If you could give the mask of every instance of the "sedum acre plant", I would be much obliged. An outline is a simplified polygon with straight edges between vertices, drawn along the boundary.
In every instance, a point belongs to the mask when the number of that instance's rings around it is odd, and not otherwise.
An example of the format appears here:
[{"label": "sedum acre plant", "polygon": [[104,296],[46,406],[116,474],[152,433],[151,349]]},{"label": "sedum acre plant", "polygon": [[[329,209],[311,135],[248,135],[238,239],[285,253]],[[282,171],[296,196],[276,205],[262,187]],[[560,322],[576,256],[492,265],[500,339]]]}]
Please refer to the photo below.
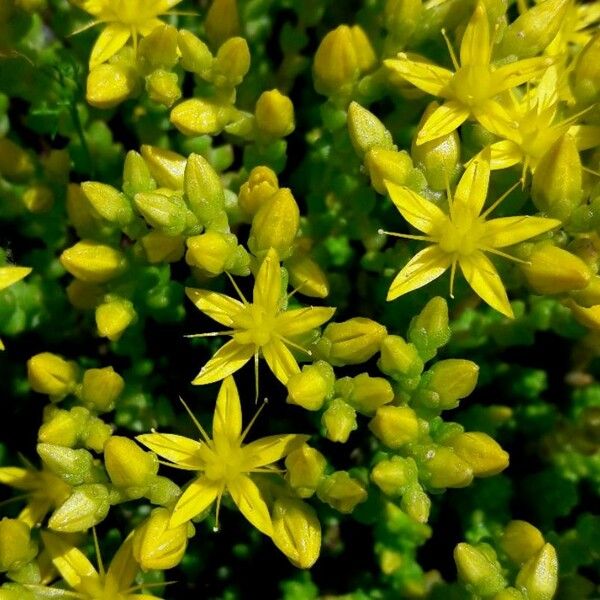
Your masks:
[{"label": "sedum acre plant", "polygon": [[596,382],[600,341],[600,14],[597,5],[570,0],[366,0],[348,5],[327,0],[0,0],[0,365],[5,413],[0,425],[0,600],[91,599],[280,598],[284,600],[394,598],[509,600],[584,600],[598,597],[600,521],[594,510],[600,490],[600,385]]}]

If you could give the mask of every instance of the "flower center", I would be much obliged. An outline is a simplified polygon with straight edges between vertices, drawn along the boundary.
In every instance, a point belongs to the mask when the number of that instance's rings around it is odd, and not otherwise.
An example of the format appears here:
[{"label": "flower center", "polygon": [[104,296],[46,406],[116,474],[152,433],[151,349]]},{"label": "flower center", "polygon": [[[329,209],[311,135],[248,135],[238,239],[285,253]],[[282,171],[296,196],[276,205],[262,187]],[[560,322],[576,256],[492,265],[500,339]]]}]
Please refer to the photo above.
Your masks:
[{"label": "flower center", "polygon": [[453,221],[449,217],[445,224],[440,228],[441,232],[438,243],[440,248],[446,253],[451,254],[467,255],[471,254],[480,248],[480,241],[484,231],[484,225],[482,220],[478,218],[468,217]]},{"label": "flower center", "polygon": [[219,448],[219,452],[215,452],[215,459],[204,467],[204,476],[213,481],[230,481],[239,476],[243,469],[243,461],[244,455],[240,447],[235,447]]},{"label": "flower center", "polygon": [[491,96],[491,75],[488,66],[470,65],[458,69],[451,81],[449,87],[455,98],[464,104],[470,107],[476,106]]},{"label": "flower center", "polygon": [[250,304],[244,309],[243,313],[236,317],[236,326],[242,330],[236,332],[233,336],[235,340],[241,344],[253,344],[258,347],[266,345],[271,340],[276,323],[276,315],[268,312],[261,305]]}]

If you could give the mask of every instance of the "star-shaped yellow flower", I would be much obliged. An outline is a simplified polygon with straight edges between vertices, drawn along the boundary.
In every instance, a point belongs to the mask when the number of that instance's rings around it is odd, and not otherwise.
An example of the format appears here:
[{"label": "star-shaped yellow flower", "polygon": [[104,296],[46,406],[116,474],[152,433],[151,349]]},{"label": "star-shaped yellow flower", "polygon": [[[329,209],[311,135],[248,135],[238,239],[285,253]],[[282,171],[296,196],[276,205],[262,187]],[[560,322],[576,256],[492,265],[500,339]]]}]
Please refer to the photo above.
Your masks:
[{"label": "star-shaped yellow flower", "polygon": [[144,37],[163,22],[157,16],[165,14],[182,0],[84,0],[77,3],[81,8],[95,17],[96,19],[90,26],[100,23],[107,23],[95,43],[90,56],[89,67],[91,69],[108,60],[114,55],[132,38],[136,48],[138,37]]},{"label": "star-shaped yellow flower", "polygon": [[470,117],[475,118],[484,128],[509,132],[513,127],[512,119],[505,109],[495,97],[499,94],[533,79],[544,72],[554,61],[550,58],[545,57],[525,59],[495,68],[491,63],[492,43],[490,39],[490,29],[485,5],[479,1],[464,33],[460,49],[460,64],[451,52],[456,72],[428,63],[411,60],[404,54],[399,54],[397,58],[384,61],[386,66],[423,91],[445,99],[444,103],[432,113],[417,136],[416,143],[422,144],[452,132]]},{"label": "star-shaped yellow flower", "polygon": [[198,477],[192,481],[176,504],[170,522],[170,527],[175,527],[197,516],[217,501],[217,524],[220,502],[224,493],[228,492],[238,508],[251,524],[266,535],[272,536],[273,526],[269,510],[259,486],[251,476],[256,473],[277,473],[274,463],[283,458],[306,441],[309,436],[294,434],[268,436],[244,445],[245,438],[258,413],[242,432],[242,416],[239,395],[233,377],[227,377],[222,383],[218,396],[213,421],[211,440],[198,421],[194,419],[202,437],[201,442],[175,434],[155,433],[140,435],[136,439],[176,468],[200,472]]},{"label": "star-shaped yellow flower", "polygon": [[[28,267],[22,267],[9,265],[0,267],[0,291],[16,283],[28,275],[32,269]],[[4,350],[5,347],[1,339],[0,342],[0,350]]]},{"label": "star-shaped yellow flower", "polygon": [[513,258],[499,250],[551,230],[561,224],[560,220],[528,216],[517,216],[486,220],[488,216],[508,194],[503,196],[482,213],[488,191],[490,171],[488,151],[484,156],[469,165],[458,184],[453,198],[449,198],[449,214],[444,213],[437,205],[407,188],[387,181],[386,186],[390,197],[404,218],[413,226],[426,235],[390,234],[395,236],[426,241],[431,244],[412,258],[394,279],[388,293],[387,300],[391,300],[425,285],[442,275],[447,269],[451,268],[450,292],[451,296],[456,266],[459,265],[469,285],[486,303],[508,317],[514,316],[502,282],[493,264],[486,256],[486,252],[509,258]]},{"label": "star-shaped yellow flower", "polygon": [[300,372],[299,366],[288,346],[307,352],[296,343],[294,339],[321,325],[333,316],[336,308],[322,307],[307,307],[285,310],[286,297],[281,290],[281,268],[277,252],[271,247],[257,272],[253,293],[253,303],[248,302],[238,289],[241,301],[213,291],[191,288],[185,289],[188,296],[200,310],[216,321],[232,329],[226,331],[203,334],[197,336],[230,335],[233,339],[220,348],[201,370],[192,383],[196,385],[206,384],[218,381],[240,369],[254,356],[257,373],[259,354],[263,356],[274,375],[285,385],[291,375]]}]

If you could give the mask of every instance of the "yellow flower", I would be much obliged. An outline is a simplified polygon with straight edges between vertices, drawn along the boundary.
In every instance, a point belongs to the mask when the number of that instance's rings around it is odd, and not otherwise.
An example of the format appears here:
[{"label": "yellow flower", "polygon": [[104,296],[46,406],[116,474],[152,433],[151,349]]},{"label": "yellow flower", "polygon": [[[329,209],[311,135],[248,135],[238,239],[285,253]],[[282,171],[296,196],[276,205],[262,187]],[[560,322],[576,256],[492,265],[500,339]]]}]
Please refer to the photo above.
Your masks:
[{"label": "yellow flower", "polygon": [[197,420],[191,415],[202,436],[201,442],[180,435],[156,433],[140,435],[136,439],[167,461],[170,466],[186,470],[199,471],[198,477],[192,481],[176,504],[170,520],[170,527],[176,527],[200,514],[217,500],[217,528],[220,503],[224,493],[228,492],[238,508],[253,526],[269,537],[273,534],[273,525],[269,510],[259,486],[251,476],[256,473],[276,473],[275,463],[303,444],[309,436],[294,434],[268,436],[244,445],[244,440],[258,413],[243,431],[240,399],[233,377],[227,377],[222,383],[218,396],[213,421],[212,440],[207,434]]},{"label": "yellow flower", "polygon": [[285,310],[283,305],[286,301],[281,289],[281,268],[277,252],[271,247],[257,272],[253,293],[253,303],[248,302],[238,289],[241,301],[213,291],[190,288],[186,288],[187,295],[200,310],[216,321],[232,329],[226,331],[202,334],[196,336],[230,335],[233,339],[220,348],[212,358],[206,363],[192,383],[196,385],[208,384],[222,379],[240,369],[254,356],[257,373],[259,354],[263,356],[272,372],[285,385],[290,376],[300,372],[298,364],[288,347],[297,348],[309,353],[292,340],[321,325],[333,316],[336,308],[322,307],[307,307]]},{"label": "yellow flower", "polygon": [[90,26],[102,23],[107,23],[95,43],[90,56],[89,67],[91,69],[110,59],[132,38],[136,49],[138,37],[147,36],[153,29],[162,24],[158,16],[164,14],[182,0],[84,0],[78,4],[81,8],[95,17],[96,19]]},{"label": "yellow flower", "polygon": [[[0,291],[16,283],[28,275],[32,269],[28,267],[8,266],[0,266]],[[0,350],[4,350],[5,347],[1,339],[0,342]]]},{"label": "yellow flower", "polygon": [[423,91],[445,99],[444,103],[432,113],[415,140],[418,145],[451,133],[470,117],[476,118],[485,128],[509,132],[513,127],[512,119],[505,109],[494,97],[499,94],[533,79],[544,72],[553,61],[549,58],[529,58],[495,68],[490,64],[492,47],[488,18],[484,3],[479,1],[464,33],[460,49],[460,64],[451,50],[455,72],[429,63],[409,59],[403,52],[397,58],[384,61],[386,66]]},{"label": "yellow flower", "polygon": [[411,259],[393,280],[386,300],[391,300],[425,285],[442,275],[447,269],[451,268],[450,294],[452,298],[453,284],[457,263],[471,287],[486,303],[508,317],[514,317],[502,282],[494,266],[484,253],[488,252],[508,258],[513,258],[499,250],[548,231],[560,225],[560,220],[528,216],[517,216],[486,220],[488,216],[508,194],[503,196],[482,213],[488,190],[490,170],[488,153],[483,157],[469,165],[458,184],[453,199],[449,197],[449,214],[444,213],[437,205],[404,187],[388,182],[387,187],[390,197],[404,218],[425,235],[390,234],[395,236],[426,241],[431,244]]}]

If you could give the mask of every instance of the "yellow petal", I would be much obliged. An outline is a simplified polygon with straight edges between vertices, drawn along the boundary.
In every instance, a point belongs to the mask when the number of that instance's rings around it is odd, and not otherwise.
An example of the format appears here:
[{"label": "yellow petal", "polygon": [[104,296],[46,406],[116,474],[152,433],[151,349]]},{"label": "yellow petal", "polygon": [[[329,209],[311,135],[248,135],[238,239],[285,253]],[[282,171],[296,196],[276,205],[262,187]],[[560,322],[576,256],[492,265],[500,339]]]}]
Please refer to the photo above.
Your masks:
[{"label": "yellow petal", "polygon": [[7,288],[27,276],[32,270],[30,267],[7,266],[2,266],[0,269],[0,290]]},{"label": "yellow petal", "polygon": [[446,135],[454,131],[470,116],[471,112],[469,108],[457,101],[452,100],[446,102],[435,110],[429,117],[422,128],[417,135],[416,144],[419,145]]},{"label": "yellow petal", "polygon": [[32,489],[36,483],[36,479],[31,472],[23,468],[9,466],[0,468],[0,483],[23,490]]},{"label": "yellow petal", "polygon": [[520,134],[516,123],[509,114],[497,101],[489,99],[480,103],[473,108],[473,115],[485,129],[501,137],[518,142],[520,141]]},{"label": "yellow petal", "polygon": [[519,146],[514,142],[510,140],[503,140],[489,145],[490,151],[490,170],[497,170],[507,168],[519,163],[524,159],[523,154]]},{"label": "yellow petal", "polygon": [[133,557],[132,546],[133,534],[130,534],[125,540],[117,551],[108,569],[107,575],[112,577],[118,582],[120,590],[124,590],[130,587],[139,569],[138,565]]},{"label": "yellow petal", "polygon": [[205,477],[199,477],[188,486],[178,501],[173,511],[169,525],[172,529],[190,520],[202,512],[211,505],[222,491],[224,485],[219,481],[213,481]]},{"label": "yellow petal", "polygon": [[474,12],[465,30],[461,44],[460,51],[460,58],[461,66],[478,65],[485,66],[489,64],[490,60],[490,52],[491,48],[490,41],[488,17],[483,2],[478,2]]},{"label": "yellow petal", "polygon": [[52,508],[50,501],[43,499],[31,499],[25,508],[18,514],[18,519],[24,522],[32,528],[40,524],[44,518]]},{"label": "yellow petal", "polygon": [[491,248],[501,248],[515,244],[549,231],[561,225],[561,220],[540,217],[526,216],[514,216],[495,219],[485,222],[485,233],[481,241],[482,244]]},{"label": "yellow petal", "polygon": [[159,456],[171,462],[176,466],[182,469],[195,470],[200,470],[205,465],[205,460],[211,456],[212,452],[206,445],[198,441],[180,435],[163,433],[152,433],[136,436],[136,440],[154,452]]},{"label": "yellow petal", "polygon": [[164,600],[161,598],[153,595],[147,594],[128,594],[127,597],[128,600]]},{"label": "yellow petal", "polygon": [[84,578],[100,578],[92,564],[81,551],[64,541],[61,537],[42,530],[41,534],[45,547],[49,554],[54,565],[64,579],[73,589],[77,590]]},{"label": "yellow petal", "polygon": [[97,38],[91,53],[89,63],[89,68],[92,69],[105,62],[118,52],[127,42],[131,34],[131,32],[129,28],[119,23],[111,23],[106,26]]},{"label": "yellow petal", "polygon": [[[146,21],[139,25],[138,31],[141,36],[146,36],[150,34],[154,29],[165,24],[161,20],[157,18],[153,18]],[[161,10],[158,14],[162,14],[167,10]]]},{"label": "yellow petal", "polygon": [[292,337],[309,331],[320,326],[331,318],[335,312],[336,308],[324,307],[315,307],[311,306],[307,307],[289,310],[278,315],[276,328],[277,332],[286,337]]},{"label": "yellow petal", "polygon": [[206,363],[197,376],[192,382],[193,385],[202,385],[218,381],[230,375],[244,366],[255,353],[255,346],[252,344],[240,344],[234,340],[230,340],[216,352],[214,356]]},{"label": "yellow petal", "polygon": [[394,279],[388,292],[387,301],[393,300],[404,294],[424,286],[442,275],[448,268],[452,262],[452,255],[442,252],[437,245],[432,245],[419,252],[407,263]]},{"label": "yellow petal", "polygon": [[430,234],[442,223],[444,223],[447,218],[443,211],[436,205],[432,202],[423,198],[419,195],[406,187],[398,185],[387,180],[385,183],[390,198],[404,218],[407,221],[414,227],[423,233]]},{"label": "yellow petal", "polygon": [[188,297],[200,311],[219,323],[226,326],[232,326],[235,315],[239,313],[245,307],[241,302],[224,294],[219,293],[207,290],[192,288],[186,288],[185,290]]},{"label": "yellow petal", "polygon": [[213,422],[213,439],[218,449],[222,446],[222,440],[226,441],[228,445],[237,444],[242,431],[242,415],[239,394],[234,380],[232,376],[226,377],[221,385],[218,395]]},{"label": "yellow petal", "polygon": [[287,434],[285,435],[274,435],[265,437],[250,443],[242,447],[244,457],[243,466],[244,471],[251,471],[257,468],[273,464],[299,447],[308,440],[310,436],[297,434]]},{"label": "yellow petal", "polygon": [[270,248],[257,273],[253,294],[253,303],[260,306],[267,312],[272,314],[278,311],[280,302],[282,281],[281,278],[281,269],[278,254],[272,247]]},{"label": "yellow petal", "polygon": [[268,508],[257,485],[247,476],[241,475],[228,482],[227,488],[232,498],[240,511],[253,526],[263,533],[268,536],[272,536],[272,523]]},{"label": "yellow petal", "polygon": [[496,95],[503,91],[510,89],[532,80],[543,74],[553,63],[552,59],[541,57],[525,59],[499,67],[492,74],[492,86],[493,92],[491,96]]},{"label": "yellow petal", "polygon": [[290,351],[280,339],[272,339],[270,342],[261,348],[264,357],[269,367],[278,380],[285,385],[291,376],[300,372],[300,369],[296,360]]},{"label": "yellow petal", "polygon": [[545,72],[538,85],[535,89],[534,96],[536,100],[536,111],[538,115],[548,109],[554,109],[558,102],[558,96],[557,91],[560,87],[559,84],[557,68],[553,65]]},{"label": "yellow petal", "polygon": [[438,66],[424,62],[410,60],[404,55],[400,55],[398,59],[389,59],[384,61],[385,66],[397,73],[416,87],[430,94],[437,96],[442,95],[445,88],[453,77],[453,72]]},{"label": "yellow petal", "polygon": [[600,145],[600,126],[584,125],[574,125],[569,128],[568,133],[574,138],[578,150],[584,150],[596,147],[596,146]]},{"label": "yellow petal", "polygon": [[461,178],[456,188],[452,210],[453,213],[457,213],[461,209],[468,210],[471,215],[478,216],[482,210],[486,200],[489,183],[490,173],[490,149],[483,151],[478,159],[471,161]]},{"label": "yellow petal", "polygon": [[476,252],[470,255],[460,257],[459,263],[464,276],[471,287],[486,303],[507,317],[513,318],[514,315],[511,307],[503,284],[495,268],[489,259],[481,252]]}]

